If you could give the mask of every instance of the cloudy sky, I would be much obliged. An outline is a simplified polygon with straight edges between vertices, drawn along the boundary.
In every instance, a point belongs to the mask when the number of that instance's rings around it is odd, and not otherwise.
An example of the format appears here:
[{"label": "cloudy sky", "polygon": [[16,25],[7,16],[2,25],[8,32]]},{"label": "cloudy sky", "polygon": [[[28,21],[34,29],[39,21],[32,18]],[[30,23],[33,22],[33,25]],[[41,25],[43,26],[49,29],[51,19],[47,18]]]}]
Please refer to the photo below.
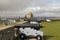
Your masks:
[{"label": "cloudy sky", "polygon": [[[28,10],[33,10],[34,11],[34,13],[33,12],[34,16],[37,16],[38,15],[38,16],[47,16],[48,17],[48,16],[56,16],[56,17],[60,17],[60,0],[0,0],[0,16],[24,16],[27,10],[28,11]],[[38,10],[38,9],[40,9]],[[47,15],[49,15],[47,16]]]}]

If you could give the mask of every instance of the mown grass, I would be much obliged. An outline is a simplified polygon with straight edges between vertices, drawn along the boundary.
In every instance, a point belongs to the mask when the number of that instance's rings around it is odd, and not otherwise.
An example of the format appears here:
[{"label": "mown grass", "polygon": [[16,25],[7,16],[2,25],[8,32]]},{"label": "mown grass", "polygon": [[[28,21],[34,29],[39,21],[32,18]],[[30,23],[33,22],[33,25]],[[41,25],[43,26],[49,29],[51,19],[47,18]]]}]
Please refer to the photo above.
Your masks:
[{"label": "mown grass", "polygon": [[53,22],[49,23],[51,22],[42,22],[43,28],[42,28],[44,32],[44,40],[60,40],[60,21],[57,21]]}]

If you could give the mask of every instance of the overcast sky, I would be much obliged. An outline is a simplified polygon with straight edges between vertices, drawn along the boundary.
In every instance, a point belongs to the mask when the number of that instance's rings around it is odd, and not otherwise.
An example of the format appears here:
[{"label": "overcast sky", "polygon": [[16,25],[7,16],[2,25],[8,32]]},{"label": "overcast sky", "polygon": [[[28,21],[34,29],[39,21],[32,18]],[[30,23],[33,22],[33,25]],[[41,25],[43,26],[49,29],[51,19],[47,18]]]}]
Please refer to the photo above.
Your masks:
[{"label": "overcast sky", "polygon": [[[55,11],[51,12],[50,11],[54,9],[55,10],[56,10],[60,11],[60,0],[0,0],[0,16],[24,16],[25,15],[25,11],[27,11],[27,9],[30,10],[29,8],[32,7],[38,7],[43,8],[42,13],[40,12],[36,13],[38,12],[34,13],[35,16],[39,15],[37,16],[48,16],[46,15],[50,16],[59,16],[60,18],[60,12],[56,12],[55,14]],[[45,12],[48,8],[49,12]],[[40,10],[41,12],[41,9]],[[57,14],[58,15],[56,15],[56,14]]]}]

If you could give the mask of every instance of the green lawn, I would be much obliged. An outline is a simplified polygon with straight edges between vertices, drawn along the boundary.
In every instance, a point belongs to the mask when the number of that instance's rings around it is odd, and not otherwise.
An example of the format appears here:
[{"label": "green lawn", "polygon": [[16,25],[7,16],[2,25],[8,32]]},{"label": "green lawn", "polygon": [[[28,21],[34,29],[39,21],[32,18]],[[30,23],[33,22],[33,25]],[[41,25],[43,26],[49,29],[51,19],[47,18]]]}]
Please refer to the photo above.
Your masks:
[{"label": "green lawn", "polygon": [[45,35],[44,40],[60,40],[60,21],[55,21],[57,22],[50,22],[52,23],[46,22],[42,22],[43,28],[42,28],[44,32],[44,37]]}]

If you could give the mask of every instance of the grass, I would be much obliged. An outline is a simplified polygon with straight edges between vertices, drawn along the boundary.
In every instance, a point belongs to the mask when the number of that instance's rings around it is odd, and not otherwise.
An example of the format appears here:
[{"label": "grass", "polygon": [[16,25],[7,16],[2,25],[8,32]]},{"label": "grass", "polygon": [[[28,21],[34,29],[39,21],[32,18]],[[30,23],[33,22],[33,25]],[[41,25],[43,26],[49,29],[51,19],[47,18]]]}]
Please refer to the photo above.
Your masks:
[{"label": "grass", "polygon": [[3,26],[12,25],[17,24],[21,22],[25,22],[23,20],[18,22],[14,22],[12,21],[7,24],[7,25],[4,23],[0,24],[0,27],[5,27]]},{"label": "grass", "polygon": [[42,22],[44,34],[44,40],[60,40],[60,21],[55,21],[57,22],[50,22],[52,23],[46,22]]},{"label": "grass", "polygon": [[5,26],[5,24],[0,24],[0,28],[1,27]]}]

